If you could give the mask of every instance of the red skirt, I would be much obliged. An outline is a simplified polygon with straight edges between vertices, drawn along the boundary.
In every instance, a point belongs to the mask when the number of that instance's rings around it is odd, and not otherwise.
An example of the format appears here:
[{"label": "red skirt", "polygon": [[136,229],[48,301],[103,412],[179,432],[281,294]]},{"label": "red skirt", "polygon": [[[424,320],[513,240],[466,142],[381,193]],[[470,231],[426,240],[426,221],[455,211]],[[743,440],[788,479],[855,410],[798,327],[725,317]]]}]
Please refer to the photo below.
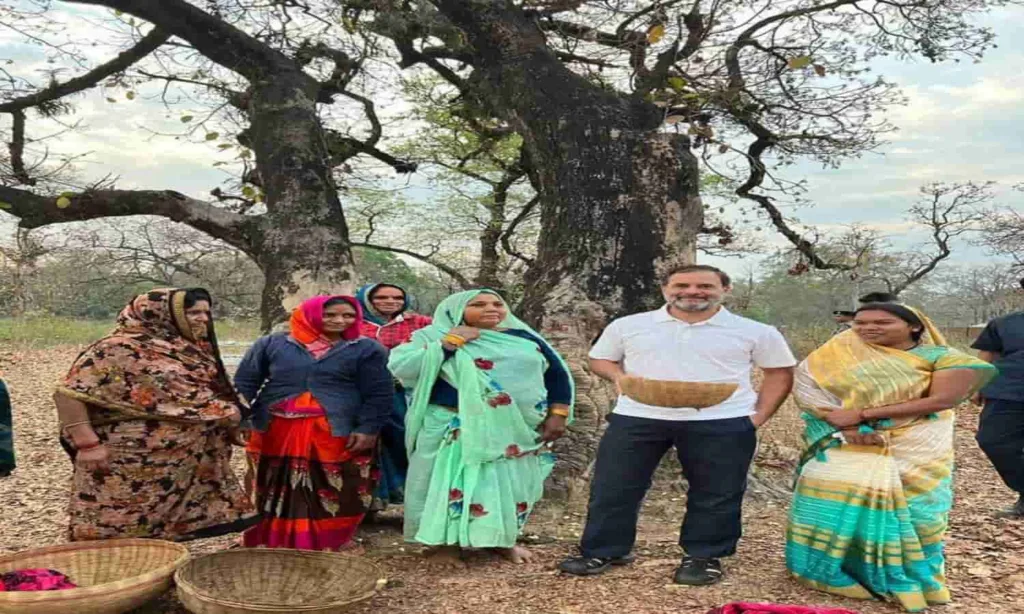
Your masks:
[{"label": "red skirt", "polygon": [[288,418],[273,416],[266,432],[253,432],[247,447],[248,459],[254,474],[252,489],[257,507],[263,516],[262,522],[244,533],[244,545],[312,550],[341,550],[349,544],[371,503],[377,475],[373,451],[354,454],[346,448],[348,437],[332,437],[326,416]]}]

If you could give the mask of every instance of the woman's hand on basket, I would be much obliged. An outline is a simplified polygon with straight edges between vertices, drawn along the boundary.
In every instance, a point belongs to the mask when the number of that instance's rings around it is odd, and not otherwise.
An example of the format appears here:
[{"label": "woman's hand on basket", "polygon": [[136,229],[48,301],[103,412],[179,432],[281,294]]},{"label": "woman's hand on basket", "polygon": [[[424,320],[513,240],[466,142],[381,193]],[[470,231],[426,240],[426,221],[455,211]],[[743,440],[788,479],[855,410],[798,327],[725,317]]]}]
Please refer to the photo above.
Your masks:
[{"label": "woman's hand on basket", "polygon": [[110,450],[104,445],[101,444],[94,447],[90,447],[86,449],[78,450],[75,456],[75,463],[82,471],[91,472],[108,473],[110,469],[109,463],[110,457]]},{"label": "woman's hand on basket", "polygon": [[567,418],[559,415],[549,414],[540,427],[540,440],[546,443],[555,441],[565,435],[567,424]]}]

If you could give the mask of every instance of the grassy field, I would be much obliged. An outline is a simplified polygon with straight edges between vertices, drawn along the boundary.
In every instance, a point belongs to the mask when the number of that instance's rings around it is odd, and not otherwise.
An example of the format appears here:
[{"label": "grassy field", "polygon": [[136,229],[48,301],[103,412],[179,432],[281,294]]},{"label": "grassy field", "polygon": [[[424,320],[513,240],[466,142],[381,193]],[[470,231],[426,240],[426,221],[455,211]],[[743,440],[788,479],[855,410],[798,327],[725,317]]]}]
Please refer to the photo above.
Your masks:
[{"label": "grassy field", "polygon": [[[52,316],[35,316],[22,318],[0,318],[0,343],[33,348],[46,348],[67,345],[80,345],[87,344],[100,338],[110,332],[114,325],[113,319],[107,320],[86,320]],[[217,322],[217,333],[220,340],[250,341],[259,336],[259,323],[254,320],[225,320]]]}]

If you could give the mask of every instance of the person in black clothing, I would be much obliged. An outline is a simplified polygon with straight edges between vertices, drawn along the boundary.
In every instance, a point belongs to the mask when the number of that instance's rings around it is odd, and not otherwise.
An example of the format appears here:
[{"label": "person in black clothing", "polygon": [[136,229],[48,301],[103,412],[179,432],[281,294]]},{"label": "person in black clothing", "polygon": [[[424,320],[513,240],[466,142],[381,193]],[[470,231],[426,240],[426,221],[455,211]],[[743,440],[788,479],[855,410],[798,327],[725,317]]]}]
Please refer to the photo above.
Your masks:
[{"label": "person in black clothing", "polygon": [[15,468],[15,462],[13,438],[13,427],[12,410],[9,395],[6,386],[2,380],[0,380],[0,477],[6,477],[11,474]]},{"label": "person in black clothing", "polygon": [[1024,310],[991,320],[971,347],[978,350],[981,358],[993,363],[999,370],[998,377],[982,390],[977,401],[984,404],[976,439],[1007,486],[1018,494],[1018,500],[1010,509],[997,513],[1001,517],[1024,518]]}]

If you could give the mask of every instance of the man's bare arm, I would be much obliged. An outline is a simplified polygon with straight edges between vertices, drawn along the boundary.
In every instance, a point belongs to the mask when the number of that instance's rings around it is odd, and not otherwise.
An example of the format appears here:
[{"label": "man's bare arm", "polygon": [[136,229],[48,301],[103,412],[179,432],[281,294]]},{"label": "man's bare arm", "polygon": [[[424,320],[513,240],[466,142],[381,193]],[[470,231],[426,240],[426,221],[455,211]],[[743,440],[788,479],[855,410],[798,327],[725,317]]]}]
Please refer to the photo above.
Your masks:
[{"label": "man's bare arm", "polygon": [[794,377],[794,368],[790,367],[782,368],[767,368],[763,369],[764,376],[755,407],[755,415],[751,418],[755,426],[759,427],[768,421],[783,403],[792,389]]},{"label": "man's bare arm", "polygon": [[591,359],[589,361],[590,370],[595,374],[604,379],[616,384],[617,391],[618,389],[618,380],[625,375],[621,363],[609,360]]}]

